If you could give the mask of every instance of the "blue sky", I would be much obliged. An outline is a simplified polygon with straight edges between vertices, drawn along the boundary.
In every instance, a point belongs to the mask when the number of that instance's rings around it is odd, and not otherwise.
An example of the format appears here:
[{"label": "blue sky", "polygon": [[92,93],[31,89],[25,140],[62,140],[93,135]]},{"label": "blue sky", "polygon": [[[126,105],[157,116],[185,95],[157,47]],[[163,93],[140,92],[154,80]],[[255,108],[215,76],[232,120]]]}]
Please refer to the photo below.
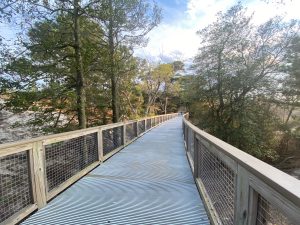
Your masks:
[{"label": "blue sky", "polygon": [[[199,30],[215,20],[216,13],[220,11],[226,11],[232,6],[238,3],[238,0],[157,0],[159,5],[163,10],[163,19],[159,26],[157,27],[148,34],[149,42],[147,47],[137,50],[136,55],[141,56],[153,61],[187,60],[195,55],[200,44],[200,40],[196,33]],[[299,11],[300,7],[300,0],[283,0],[283,4],[277,4],[278,0],[242,0],[241,3],[248,9],[249,15],[254,13],[253,19],[253,23],[258,25],[277,15],[281,15],[287,19],[300,19],[300,15]]]},{"label": "blue sky", "polygon": [[[238,2],[238,0],[156,0],[163,11],[163,18],[160,24],[148,34],[149,42],[147,47],[136,49],[135,55],[142,57],[154,62],[166,62],[174,60],[180,60],[185,61],[194,57],[200,45],[200,40],[196,33],[197,31],[206,26],[215,20],[215,16],[217,12],[227,10]],[[287,19],[300,19],[300,15],[299,11],[300,7],[300,0],[241,0],[242,4],[248,9],[249,15],[254,13],[253,22],[258,25],[266,21],[270,18],[277,15],[283,15]],[[1,34],[8,38],[14,39],[15,30],[8,25],[0,24]],[[277,4],[273,2],[283,1],[283,4]]]}]

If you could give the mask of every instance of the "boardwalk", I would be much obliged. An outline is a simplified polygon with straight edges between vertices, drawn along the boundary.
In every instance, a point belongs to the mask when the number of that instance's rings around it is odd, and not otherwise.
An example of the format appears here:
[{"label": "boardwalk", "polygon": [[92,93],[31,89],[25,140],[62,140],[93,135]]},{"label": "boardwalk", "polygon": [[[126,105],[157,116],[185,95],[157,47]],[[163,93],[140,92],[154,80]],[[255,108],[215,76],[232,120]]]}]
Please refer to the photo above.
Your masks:
[{"label": "boardwalk", "polygon": [[44,208],[40,210],[25,220],[22,224],[56,224],[114,224],[112,225],[137,224],[142,225],[147,224],[151,225],[156,224],[184,225],[195,224],[210,224],[195,184],[186,156],[184,148],[181,125],[182,118],[176,118],[162,124],[144,135],[105,162],[58,196],[54,199]]}]

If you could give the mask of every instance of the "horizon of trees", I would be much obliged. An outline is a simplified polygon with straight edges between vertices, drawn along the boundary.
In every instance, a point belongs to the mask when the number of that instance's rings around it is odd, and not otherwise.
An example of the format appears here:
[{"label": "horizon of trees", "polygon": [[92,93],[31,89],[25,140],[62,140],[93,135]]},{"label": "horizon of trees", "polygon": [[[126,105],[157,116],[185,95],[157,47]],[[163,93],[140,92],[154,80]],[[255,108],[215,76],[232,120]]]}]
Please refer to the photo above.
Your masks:
[{"label": "horizon of trees", "polygon": [[122,119],[137,118],[141,116],[169,112],[174,105],[171,101],[178,91],[175,87],[177,83],[173,78],[177,69],[171,64],[151,65],[146,61],[133,56],[134,49],[148,44],[146,35],[161,22],[161,10],[154,1],[150,3],[145,0],[105,0],[85,1],[81,0],[63,1],[47,1],[31,0],[17,1],[7,0],[0,3],[1,22],[9,23],[22,30],[15,46],[5,46],[4,42],[0,43],[1,66],[0,95],[5,96],[6,101],[2,108],[15,112],[34,111],[36,117],[27,124],[47,133],[58,132],[114,122],[118,122]]},{"label": "horizon of trees", "polygon": [[[101,0],[87,1],[81,0],[63,1],[21,0],[23,1],[5,0],[0,3],[0,20],[20,28],[21,31],[14,46],[8,46],[0,39],[0,96],[5,96],[6,100],[0,108],[16,112],[34,111],[36,117],[27,124],[46,133],[55,133],[157,114],[177,111],[180,107],[185,106],[190,113],[193,123],[202,129],[235,146],[269,163],[273,163],[285,160],[290,141],[300,137],[300,119],[295,113],[300,108],[300,50],[299,21],[285,21],[280,17],[276,17],[258,26],[253,24],[252,16],[248,16],[247,9],[240,3],[226,11],[217,14],[217,20],[197,32],[202,45],[194,59],[192,68],[195,74],[187,76],[177,76],[178,73],[184,73],[184,63],[180,61],[152,65],[148,60],[133,57],[134,50],[138,47],[145,46],[147,42],[147,33],[159,25],[161,18],[161,10],[156,3],[150,3],[145,0]],[[282,109],[288,113],[283,119],[277,114]]]},{"label": "horizon of trees", "polygon": [[[288,144],[291,139],[300,137],[300,121],[299,116],[291,116],[300,107],[300,72],[299,67],[300,54],[299,21],[285,21],[280,17],[276,17],[259,26],[253,25],[252,16],[247,16],[247,9],[239,3],[225,12],[220,12],[217,16],[217,21],[198,31],[201,41],[201,46],[193,62],[194,76],[190,76],[185,80],[183,95],[193,122],[199,127],[227,142],[269,163],[274,163],[285,159]],[[288,111],[287,115],[282,122],[278,114],[279,109],[284,109]],[[298,156],[300,160],[300,152],[298,152]]]}]

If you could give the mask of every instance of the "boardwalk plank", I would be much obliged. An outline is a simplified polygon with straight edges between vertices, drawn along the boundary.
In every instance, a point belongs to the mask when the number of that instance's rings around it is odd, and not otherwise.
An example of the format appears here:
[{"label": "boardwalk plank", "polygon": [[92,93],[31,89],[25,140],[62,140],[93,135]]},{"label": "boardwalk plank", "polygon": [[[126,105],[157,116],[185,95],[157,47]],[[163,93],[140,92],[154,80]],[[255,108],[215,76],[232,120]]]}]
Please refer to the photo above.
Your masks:
[{"label": "boardwalk plank", "polygon": [[181,118],[175,118],[152,130],[128,146],[101,165],[54,199],[44,208],[31,216],[21,224],[54,224],[113,224],[117,225],[134,224],[147,224],[151,225],[156,224],[184,225],[193,224],[210,224],[202,202],[200,198],[185,154],[181,126]]}]

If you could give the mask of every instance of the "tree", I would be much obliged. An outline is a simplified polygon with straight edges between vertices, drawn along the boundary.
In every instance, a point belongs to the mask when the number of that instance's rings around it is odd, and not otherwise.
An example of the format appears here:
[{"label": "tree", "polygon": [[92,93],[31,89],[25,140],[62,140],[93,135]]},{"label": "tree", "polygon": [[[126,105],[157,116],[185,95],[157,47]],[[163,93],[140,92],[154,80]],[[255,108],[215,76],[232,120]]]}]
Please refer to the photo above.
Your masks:
[{"label": "tree", "polygon": [[[78,67],[76,66],[78,61],[74,45],[73,24],[73,18],[67,14],[62,14],[53,20],[37,22],[28,32],[28,41],[24,42],[24,46],[27,50],[23,58],[17,58],[7,69],[7,73],[20,75],[27,81],[23,83],[21,90],[14,92],[11,96],[11,100],[7,105],[16,109],[20,108],[19,101],[14,101],[31,92],[31,98],[23,99],[23,103],[27,102],[21,110],[33,109],[33,107],[38,101],[39,107],[34,107],[35,110],[40,112],[36,118],[35,124],[41,126],[49,123],[52,130],[57,128],[57,123],[62,115],[67,116],[70,120],[66,125],[72,125],[71,121],[76,121],[74,118],[75,111],[82,127],[78,110]],[[102,52],[99,46],[99,40],[98,36],[89,35],[81,38],[82,71],[85,75],[85,86],[89,80],[95,80],[95,72],[100,61]],[[80,32],[89,33],[93,30],[94,32],[101,33],[99,26],[91,21],[86,17],[82,17],[79,25],[82,27]],[[98,85],[101,74],[97,73],[98,77]],[[95,91],[95,96],[99,93]],[[31,88],[35,85],[35,89]]]},{"label": "tree", "polygon": [[27,22],[40,20],[53,21],[57,16],[62,14],[70,17],[71,25],[72,36],[73,36],[71,45],[68,47],[72,47],[74,51],[74,57],[76,62],[75,66],[76,72],[76,87],[77,109],[77,116],[80,128],[86,128],[86,114],[85,110],[86,106],[85,82],[84,79],[85,75],[83,70],[82,53],[82,46],[81,39],[82,29],[80,25],[81,19],[87,16],[87,13],[92,5],[97,3],[100,1],[87,1],[89,2],[78,0],[64,1],[56,0],[52,1],[38,0],[27,0],[19,1],[5,0],[6,9],[9,15],[15,14],[19,14],[23,16],[25,23],[21,22],[21,25],[25,28]]},{"label": "tree", "polygon": [[[201,108],[201,116],[198,120],[201,127],[208,130],[215,135],[228,142],[249,152],[253,150],[254,143],[261,147],[261,151],[269,152],[264,138],[260,135],[253,138],[244,134],[243,139],[238,135],[245,132],[255,134],[261,123],[267,124],[270,120],[265,121],[250,115],[255,115],[252,109],[257,109],[256,113],[259,113],[259,108],[270,115],[261,118],[271,118],[270,104],[262,104],[272,97],[276,91],[276,84],[277,80],[280,76],[280,65],[285,60],[287,47],[290,45],[291,41],[297,32],[297,23],[293,21],[290,23],[284,23],[281,18],[275,17],[257,28],[251,24],[251,16],[247,18],[245,9],[239,4],[224,13],[219,13],[217,21],[198,32],[202,40],[201,46],[197,55],[194,61],[194,67],[199,78],[194,79],[197,81],[196,87],[190,87],[189,90],[193,88],[197,91],[199,97],[197,103]],[[268,154],[260,157],[273,158]],[[265,129],[270,132],[272,129]],[[268,140],[274,140],[272,137]],[[258,124],[253,126],[250,124]],[[247,129],[252,127],[252,130]]]},{"label": "tree", "polygon": [[296,107],[300,107],[300,102],[299,104],[300,98],[300,36],[296,36],[292,41],[291,44],[288,49],[287,56],[287,63],[285,67],[284,66],[284,70],[287,74],[287,75],[283,81],[283,84],[282,93],[285,98],[284,103],[289,106],[289,110],[288,115],[286,119],[285,124],[287,124],[290,118],[293,111]]},{"label": "tree", "polygon": [[[119,82],[124,72],[119,70],[119,64],[129,59],[132,55],[133,48],[145,45],[147,41],[145,37],[147,33],[160,23],[161,11],[155,3],[152,5],[144,0],[104,0],[94,7],[93,14],[103,29],[104,31],[105,42],[104,47],[107,48],[108,57],[107,62],[107,73],[110,78],[111,82],[112,107],[113,113],[113,122],[118,122],[119,118]],[[125,51],[125,54],[120,58],[116,57],[121,51],[125,47],[130,51]]]},{"label": "tree", "polygon": [[172,79],[174,75],[174,72],[172,64],[161,64],[154,68],[145,61],[144,60],[142,68],[140,72],[141,87],[145,94],[145,114],[147,115],[154,112],[158,110],[157,101],[161,98],[163,98],[163,103],[161,103],[162,107],[162,111],[165,112],[167,107],[168,95],[172,91],[174,90],[172,83]]},{"label": "tree", "polygon": [[287,58],[283,65],[282,71],[285,73],[283,77],[280,82],[279,94],[274,98],[274,102],[278,107],[280,109],[284,109],[284,115],[282,119],[282,123],[281,130],[283,134],[281,139],[280,150],[281,154],[285,154],[289,148],[289,141],[294,137],[300,136],[299,116],[293,113],[300,108],[300,66],[299,68],[300,60],[300,37],[296,36],[292,41],[291,44],[287,50]]}]

